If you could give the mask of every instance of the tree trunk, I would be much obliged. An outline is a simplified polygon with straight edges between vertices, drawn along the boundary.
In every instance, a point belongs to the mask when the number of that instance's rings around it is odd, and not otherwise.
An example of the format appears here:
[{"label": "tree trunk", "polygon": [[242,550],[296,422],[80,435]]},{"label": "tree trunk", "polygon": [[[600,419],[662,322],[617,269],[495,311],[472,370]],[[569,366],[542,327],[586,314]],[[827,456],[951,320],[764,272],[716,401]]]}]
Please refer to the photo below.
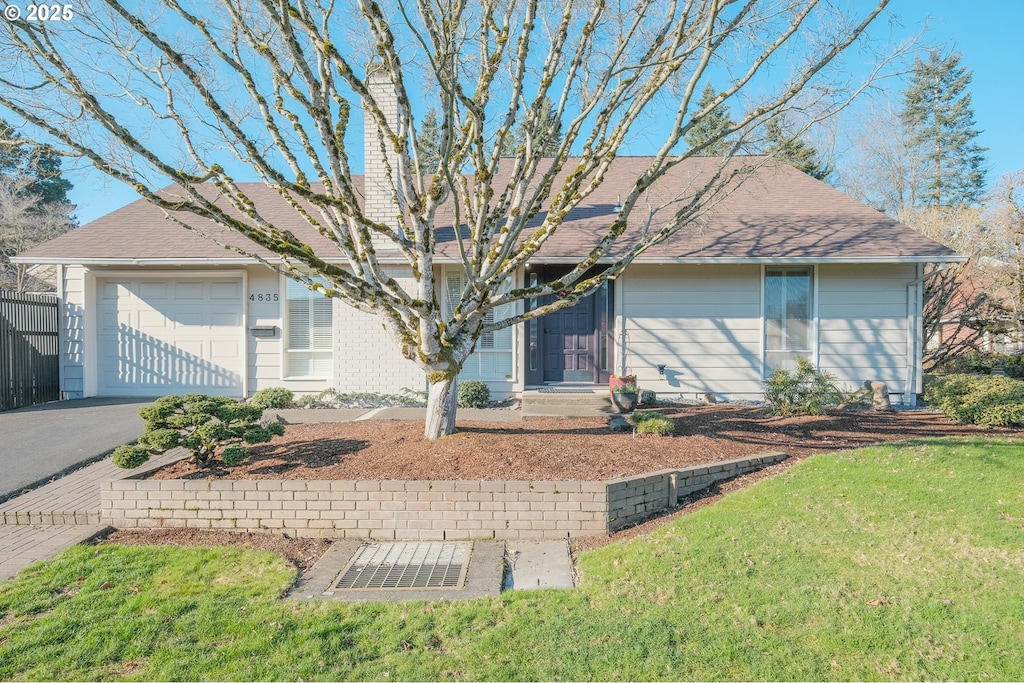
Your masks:
[{"label": "tree trunk", "polygon": [[424,434],[427,439],[434,440],[454,432],[457,406],[457,378],[446,375],[438,381],[429,383]]}]

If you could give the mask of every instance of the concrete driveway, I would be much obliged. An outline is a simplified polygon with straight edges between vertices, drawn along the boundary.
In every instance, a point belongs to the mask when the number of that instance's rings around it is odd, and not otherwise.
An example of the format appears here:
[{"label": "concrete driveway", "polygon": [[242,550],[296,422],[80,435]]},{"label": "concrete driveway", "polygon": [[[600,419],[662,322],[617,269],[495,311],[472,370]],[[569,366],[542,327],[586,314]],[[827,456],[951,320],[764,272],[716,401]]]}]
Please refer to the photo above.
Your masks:
[{"label": "concrete driveway", "polygon": [[0,413],[0,501],[64,472],[104,456],[120,445],[132,442],[142,434],[144,423],[137,413],[139,408],[152,402],[150,398],[91,398],[55,402]]}]

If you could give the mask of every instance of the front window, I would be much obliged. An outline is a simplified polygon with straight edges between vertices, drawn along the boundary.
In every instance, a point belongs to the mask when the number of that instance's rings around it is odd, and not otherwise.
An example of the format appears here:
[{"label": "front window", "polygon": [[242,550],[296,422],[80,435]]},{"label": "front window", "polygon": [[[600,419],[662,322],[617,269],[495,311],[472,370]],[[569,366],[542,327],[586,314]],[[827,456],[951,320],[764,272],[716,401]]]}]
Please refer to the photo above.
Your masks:
[{"label": "front window", "polygon": [[311,290],[302,284],[289,278],[286,285],[287,325],[286,375],[295,378],[313,378],[328,379],[332,376],[333,344],[333,301],[322,294]]},{"label": "front window", "polygon": [[[481,334],[472,353],[467,359],[460,374],[460,379],[495,380],[511,379],[513,370],[513,332],[511,326],[500,330]],[[454,268],[446,268],[445,273],[444,315],[449,318],[454,315],[454,311],[460,301],[463,288],[466,284],[464,273]],[[514,304],[507,304],[495,309],[488,310],[485,316],[485,324],[511,317],[515,312]],[[507,291],[511,286],[511,278],[499,288],[497,293]]]},{"label": "front window", "polygon": [[771,268],[765,270],[765,374],[770,374],[776,369],[794,369],[797,357],[811,358],[813,354],[811,317],[812,313],[812,268]]}]

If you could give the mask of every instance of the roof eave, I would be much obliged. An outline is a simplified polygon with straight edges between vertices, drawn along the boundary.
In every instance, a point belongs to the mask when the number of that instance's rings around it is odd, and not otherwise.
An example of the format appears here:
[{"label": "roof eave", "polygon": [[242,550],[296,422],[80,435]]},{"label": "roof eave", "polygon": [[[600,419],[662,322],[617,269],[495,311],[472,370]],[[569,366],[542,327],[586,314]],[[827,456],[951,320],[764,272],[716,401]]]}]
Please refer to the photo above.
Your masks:
[{"label": "roof eave", "polygon": [[[791,265],[828,264],[903,263],[960,263],[968,261],[968,257],[955,254],[949,255],[819,257],[637,257],[632,263],[654,265]],[[170,267],[193,266],[232,266],[261,264],[260,260],[249,257],[225,258],[113,258],[31,257],[15,256],[9,260],[16,264],[104,266],[161,266]],[[578,259],[570,257],[535,257],[529,262],[536,265],[578,263]],[[407,262],[400,257],[378,257],[378,261],[385,264],[403,264]],[[433,261],[439,264],[461,263],[461,258],[438,256]],[[279,257],[269,257],[265,260],[273,263],[282,261]],[[324,259],[328,262],[345,263],[345,259]],[[602,259],[599,263],[612,264],[614,259]]]},{"label": "roof eave", "polygon": [[745,264],[790,265],[835,264],[881,264],[890,263],[894,264],[919,263],[956,263],[969,261],[969,257],[956,254],[947,255],[877,256],[794,257],[653,257],[649,258],[637,257],[632,263],[657,264],[689,264],[693,265],[716,264],[741,265]]}]

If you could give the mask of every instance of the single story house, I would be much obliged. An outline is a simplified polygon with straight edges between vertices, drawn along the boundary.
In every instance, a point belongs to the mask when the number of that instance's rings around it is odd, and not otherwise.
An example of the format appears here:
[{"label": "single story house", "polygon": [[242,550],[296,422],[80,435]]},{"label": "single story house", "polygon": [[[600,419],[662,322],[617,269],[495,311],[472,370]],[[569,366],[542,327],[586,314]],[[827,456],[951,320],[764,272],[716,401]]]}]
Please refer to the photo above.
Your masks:
[{"label": "single story house", "polygon": [[[922,280],[931,264],[965,260],[950,250],[835,189],[784,164],[769,162],[695,223],[643,253],[623,274],[571,309],[482,337],[461,376],[487,381],[494,396],[516,395],[532,387],[563,384],[601,386],[612,373],[637,375],[641,388],[689,399],[711,394],[725,400],[758,399],[770,370],[803,355],[851,389],[867,380],[884,381],[895,398],[910,403],[921,390]],[[304,394],[325,389],[390,393],[425,389],[424,372],[402,357],[375,317],[315,294],[258,262],[207,240],[165,218],[160,210],[140,200],[22,254],[18,262],[55,265],[62,308],[60,373],[63,396],[150,396],[196,391],[243,397],[265,387],[283,386]],[[568,216],[565,224],[511,286],[550,281],[588,249],[594,235],[608,225],[619,199],[650,160],[638,157],[617,158],[602,188]],[[262,215],[313,245],[322,256],[334,247],[297,216],[271,187],[243,183]],[[458,292],[462,276],[452,230],[448,240],[440,236],[436,266],[448,289]],[[659,185],[674,192],[719,163],[717,159],[695,158],[675,168]],[[182,217],[227,243],[245,245],[245,239],[189,214]],[[401,282],[411,274],[396,254],[393,275]]]}]

